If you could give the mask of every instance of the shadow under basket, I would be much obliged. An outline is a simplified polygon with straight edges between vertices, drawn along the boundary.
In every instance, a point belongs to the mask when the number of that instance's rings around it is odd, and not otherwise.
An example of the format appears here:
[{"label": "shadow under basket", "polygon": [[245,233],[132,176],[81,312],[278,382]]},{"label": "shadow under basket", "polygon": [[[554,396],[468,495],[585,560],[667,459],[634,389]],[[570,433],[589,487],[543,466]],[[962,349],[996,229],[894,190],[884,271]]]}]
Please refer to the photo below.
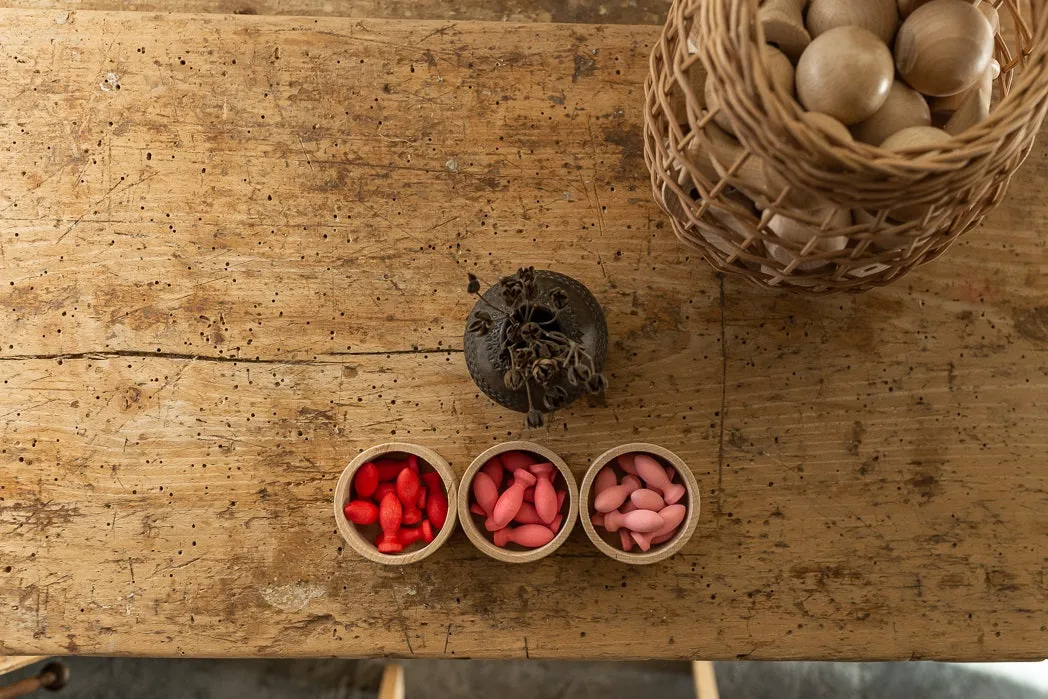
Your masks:
[{"label": "shadow under basket", "polygon": [[[404,565],[416,563],[430,556],[443,546],[454,531],[457,522],[456,499],[456,477],[448,463],[434,451],[419,445],[408,443],[386,443],[371,447],[354,458],[344,470],[337,483],[334,495],[334,513],[338,532],[352,549],[369,560],[386,565]],[[399,554],[379,552],[374,543],[382,531],[378,523],[361,526],[347,520],[342,508],[350,501],[353,477],[364,464],[385,458],[398,461],[407,459],[410,454],[418,457],[420,474],[435,472],[439,475],[448,501],[447,514],[443,526],[434,533],[433,541],[429,543],[418,541],[407,546]]]},{"label": "shadow under basket", "polygon": [[[547,447],[529,441],[509,441],[494,446],[481,453],[471,464],[463,475],[458,492],[458,509],[462,527],[470,541],[483,553],[497,560],[509,563],[530,563],[541,559],[553,553],[568,539],[575,524],[579,511],[579,492],[574,476],[562,458]],[[511,451],[528,453],[541,461],[552,463],[559,475],[554,480],[554,486],[566,488],[567,496],[560,510],[563,519],[559,529],[550,542],[537,548],[526,548],[510,542],[506,547],[498,547],[493,540],[493,534],[484,528],[485,518],[470,512],[472,482],[474,477],[492,457]]]},{"label": "shadow under basket", "polygon": [[[616,447],[597,457],[587,471],[581,484],[579,497],[582,509],[581,519],[583,527],[589,539],[599,550],[615,560],[632,565],[647,565],[667,559],[681,550],[692,537],[697,527],[701,509],[701,496],[697,481],[686,463],[674,453],[660,446],[646,443],[631,443]],[[621,481],[625,473],[616,463],[617,458],[626,454],[646,454],[655,458],[663,467],[670,466],[679,474],[680,482],[684,485],[686,493],[680,503],[687,505],[687,512],[675,536],[666,542],[654,546],[648,551],[623,551],[618,532],[609,532],[601,527],[599,532],[591,520],[594,511],[594,499],[593,486],[597,475],[605,466],[616,470],[617,480]]]},{"label": "shadow under basket", "polygon": [[994,37],[994,58],[1001,71],[995,79],[988,73],[983,84],[986,102],[993,104],[988,118],[938,144],[890,150],[855,140],[842,123],[806,112],[769,69],[764,11],[755,0],[675,0],[651,58],[645,89],[645,154],[655,198],[670,217],[676,235],[719,271],[742,277],[763,287],[812,294],[865,290],[890,283],[944,253],[960,235],[973,229],[1001,202],[1013,174],[1029,154],[1048,107],[1048,13],[1045,0],[998,2],[1001,30]]}]

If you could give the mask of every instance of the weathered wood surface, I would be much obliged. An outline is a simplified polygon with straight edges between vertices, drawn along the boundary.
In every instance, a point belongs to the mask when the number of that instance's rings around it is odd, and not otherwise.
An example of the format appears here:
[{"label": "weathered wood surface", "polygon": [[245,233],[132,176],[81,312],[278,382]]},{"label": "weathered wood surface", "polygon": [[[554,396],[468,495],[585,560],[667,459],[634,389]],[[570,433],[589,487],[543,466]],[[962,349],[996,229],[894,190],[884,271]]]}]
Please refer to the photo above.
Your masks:
[{"label": "weathered wood surface", "polygon": [[528,22],[565,22],[635,24],[663,24],[671,0],[635,0],[603,2],[599,0],[272,0],[3,0],[0,5],[11,8],[113,11],[188,12],[272,15],[323,16],[425,20],[466,20]]},{"label": "weathered wood surface", "polygon": [[[945,257],[893,288],[858,297],[810,300],[765,294],[719,278],[674,240],[651,199],[640,148],[641,87],[655,28],[1,11],[5,106],[0,126],[0,319],[4,332],[0,355],[0,654],[766,658],[1038,659],[1046,649],[1048,458],[1048,335],[1045,148],[1039,147],[1017,180],[1007,207]],[[433,446],[462,471],[476,453],[501,438],[531,437],[558,449],[580,477],[590,459],[622,441],[657,441],[686,457],[703,487],[705,506],[697,534],[681,556],[649,569],[626,568],[601,556],[578,530],[557,555],[525,568],[505,566],[479,555],[461,533],[424,565],[384,570],[343,551],[331,521],[329,498],[342,466],[360,449],[393,436]],[[460,353],[467,270],[490,280],[524,262],[575,274],[605,303],[613,340],[607,405],[577,405],[539,432],[477,395]]]}]

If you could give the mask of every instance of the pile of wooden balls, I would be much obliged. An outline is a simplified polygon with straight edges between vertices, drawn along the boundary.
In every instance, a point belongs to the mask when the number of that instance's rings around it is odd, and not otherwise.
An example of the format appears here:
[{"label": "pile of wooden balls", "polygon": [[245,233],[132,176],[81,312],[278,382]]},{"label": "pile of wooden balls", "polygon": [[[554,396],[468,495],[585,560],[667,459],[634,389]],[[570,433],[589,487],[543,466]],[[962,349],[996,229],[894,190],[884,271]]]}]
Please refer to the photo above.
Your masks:
[{"label": "pile of wooden balls", "polygon": [[636,545],[644,552],[673,538],[687,515],[687,505],[682,501],[686,496],[686,487],[677,482],[678,474],[673,466],[665,466],[649,454],[629,453],[617,457],[616,464],[624,474],[621,479],[612,464],[605,465],[597,474],[593,482],[593,498],[590,520],[593,525],[618,534],[622,551],[630,552]]},{"label": "pile of wooden balls", "polygon": [[444,526],[448,511],[447,496],[440,475],[433,471],[420,472],[419,458],[413,454],[402,460],[386,458],[366,463],[354,474],[352,485],[353,498],[342,508],[346,519],[361,528],[378,523],[381,532],[374,541],[377,551],[387,554],[398,554],[415,545],[425,546],[433,541],[437,532]]},{"label": "pile of wooden balls", "polygon": [[484,529],[492,534],[492,539],[496,546],[506,548],[510,543],[529,550],[549,544],[560,530],[564,517],[562,512],[567,496],[560,474],[553,464],[522,451],[508,451],[492,457],[474,476],[471,485],[470,512],[484,520]]},{"label": "pile of wooden balls", "polygon": [[[762,0],[758,16],[768,43],[761,50],[772,87],[785,99],[794,98],[806,109],[802,120],[838,145],[858,141],[885,148],[934,147],[989,117],[993,84],[1002,69],[992,55],[1000,23],[997,9],[989,2],[954,0]],[[848,236],[820,236],[817,226],[766,210],[774,200],[812,213],[825,230],[838,230],[877,219],[872,212],[842,210],[793,186],[756,158],[744,158],[728,112],[721,107],[702,69],[690,73],[690,80],[704,80],[704,88],[695,92],[714,117],[704,129],[705,143],[696,141],[690,152],[698,168],[715,181],[735,163],[733,185],[761,211],[761,223],[780,238],[819,254],[845,250],[850,242]],[[783,265],[803,273],[832,264],[823,260],[796,261],[795,254],[784,246],[768,242],[767,253]],[[908,205],[891,210],[887,217],[896,222],[920,220],[929,212],[930,205]],[[744,241],[750,232],[729,215],[711,208],[708,213]],[[705,232],[706,241],[726,254],[734,254],[733,245]],[[884,267],[874,265],[849,271],[852,276],[872,275]],[[689,52],[697,53],[696,38],[689,38]],[[910,243],[900,236],[892,245],[902,246]]]},{"label": "pile of wooden balls", "polygon": [[994,39],[1000,24],[998,12],[990,2],[951,0],[764,0],[758,14],[770,45],[765,53],[774,85],[796,99],[829,129],[866,143],[890,149],[936,145],[982,121],[989,115],[993,83],[1002,68],[994,58]]}]

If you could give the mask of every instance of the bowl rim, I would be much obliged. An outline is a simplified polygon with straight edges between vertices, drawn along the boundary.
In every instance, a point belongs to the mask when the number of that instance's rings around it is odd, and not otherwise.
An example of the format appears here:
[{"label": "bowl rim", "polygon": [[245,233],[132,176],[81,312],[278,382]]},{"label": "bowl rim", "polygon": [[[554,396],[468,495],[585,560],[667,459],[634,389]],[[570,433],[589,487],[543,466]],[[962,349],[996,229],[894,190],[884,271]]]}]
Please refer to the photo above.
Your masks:
[{"label": "bowl rim", "polygon": [[[667,559],[681,550],[692,537],[696,529],[701,509],[701,496],[697,480],[685,461],[669,449],[651,443],[628,443],[610,449],[599,456],[592,462],[582,480],[579,494],[580,508],[585,506],[585,514],[580,516],[583,528],[591,542],[602,552],[614,560],[634,565],[648,565]],[[619,456],[628,453],[647,453],[660,458],[672,465],[680,474],[687,491],[689,502],[687,514],[676,537],[646,552],[626,552],[607,543],[597,532],[590,518],[590,492],[597,474],[607,464]]]},{"label": "bowl rim", "polygon": [[[550,448],[533,442],[521,440],[512,440],[497,444],[487,449],[475,458],[462,476],[458,493],[459,518],[464,532],[477,549],[494,559],[509,563],[530,563],[541,559],[553,553],[569,538],[579,513],[579,493],[576,479],[565,461]],[[509,451],[525,451],[544,457],[558,469],[564,479],[568,494],[568,511],[558,533],[548,544],[531,550],[517,551],[498,547],[477,527],[469,510],[470,485],[474,476],[491,457]]]},{"label": "bowl rim", "polygon": [[[374,562],[386,565],[406,565],[419,562],[433,554],[445,544],[454,531],[457,520],[457,508],[451,505],[457,501],[457,480],[454,472],[446,460],[433,450],[417,444],[405,442],[389,442],[375,445],[365,450],[352,459],[341,474],[334,490],[333,503],[337,530],[349,546],[360,555]],[[364,538],[353,524],[347,520],[343,512],[344,505],[349,501],[352,478],[360,467],[379,456],[391,453],[413,454],[425,462],[440,475],[445,488],[449,505],[448,512],[444,525],[435,535],[434,540],[420,549],[402,554],[387,554],[378,551],[373,543]]]}]

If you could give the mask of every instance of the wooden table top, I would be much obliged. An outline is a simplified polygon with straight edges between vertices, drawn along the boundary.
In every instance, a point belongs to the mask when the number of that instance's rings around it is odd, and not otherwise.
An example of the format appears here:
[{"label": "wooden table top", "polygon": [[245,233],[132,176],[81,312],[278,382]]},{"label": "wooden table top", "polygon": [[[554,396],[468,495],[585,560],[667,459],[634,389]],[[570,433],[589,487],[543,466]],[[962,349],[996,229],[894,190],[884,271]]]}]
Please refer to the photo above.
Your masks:
[{"label": "wooden table top", "polygon": [[[887,290],[817,301],[764,292],[718,276],[674,238],[651,196],[642,156],[641,91],[656,27],[530,25],[3,10],[0,221],[0,443],[0,654],[686,658],[1034,659],[1045,655],[1048,593],[1048,354],[1047,149],[1039,146],[1017,178],[1004,208],[943,258]],[[461,473],[476,454],[499,440],[525,437],[551,446],[581,475],[594,456],[627,440],[656,442],[682,454],[698,478],[705,503],[697,534],[681,555],[647,569],[618,565],[592,547],[579,528],[557,554],[529,567],[509,567],[479,555],[461,532],[424,564],[396,569],[378,567],[343,549],[331,518],[330,496],[342,468],[360,449],[395,438],[434,447]],[[586,283],[606,307],[612,340],[606,403],[583,402],[535,431],[476,392],[461,357],[467,271],[490,281],[524,263],[566,272]]]}]

